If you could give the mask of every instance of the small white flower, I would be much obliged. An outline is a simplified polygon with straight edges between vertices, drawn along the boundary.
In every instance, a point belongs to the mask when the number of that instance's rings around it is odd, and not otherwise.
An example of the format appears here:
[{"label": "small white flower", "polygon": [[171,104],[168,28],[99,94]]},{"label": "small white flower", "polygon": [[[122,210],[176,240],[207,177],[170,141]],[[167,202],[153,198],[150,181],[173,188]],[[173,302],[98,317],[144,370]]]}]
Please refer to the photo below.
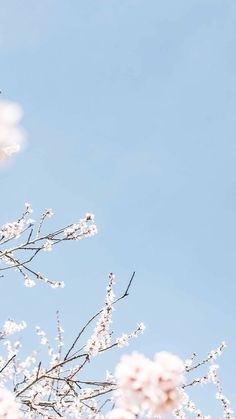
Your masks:
[{"label": "small white flower", "polygon": [[43,244],[43,249],[46,251],[51,251],[52,249],[53,241],[49,240],[48,239],[44,245]]},{"label": "small white flower", "polygon": [[27,201],[25,204],[26,210],[28,213],[32,213],[33,211],[31,206]]},{"label": "small white flower", "polygon": [[26,223],[28,225],[33,225],[35,222],[35,220],[30,218],[29,218]]},{"label": "small white flower", "polygon": [[121,337],[116,340],[117,346],[120,348],[127,346],[128,346],[129,342],[129,336],[127,334],[123,334]]},{"label": "small white flower", "polygon": [[46,209],[45,212],[45,216],[49,218],[51,218],[54,214],[52,210],[53,209],[48,208],[50,209]]},{"label": "small white flower", "polygon": [[85,217],[86,219],[86,221],[94,221],[95,219],[95,215],[91,213],[86,213]]},{"label": "small white flower", "polygon": [[35,281],[26,276],[25,279],[24,283],[25,287],[26,287],[30,288],[35,286],[36,285]]}]

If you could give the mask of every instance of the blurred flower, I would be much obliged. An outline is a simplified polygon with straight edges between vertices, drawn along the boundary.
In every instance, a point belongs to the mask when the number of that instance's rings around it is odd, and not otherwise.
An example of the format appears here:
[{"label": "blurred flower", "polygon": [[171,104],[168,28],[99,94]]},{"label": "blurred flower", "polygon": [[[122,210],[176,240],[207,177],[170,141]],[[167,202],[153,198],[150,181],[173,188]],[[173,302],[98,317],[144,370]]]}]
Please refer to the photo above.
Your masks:
[{"label": "blurred flower", "polygon": [[161,352],[156,354],[153,362],[141,354],[135,353],[123,356],[116,369],[117,384],[119,389],[117,393],[118,399],[118,406],[125,410],[133,413],[134,415],[147,413],[154,417],[158,416],[169,415],[177,408],[181,405],[182,399],[182,393],[181,389],[183,382],[184,364],[178,357],[167,352]]},{"label": "blurred flower", "polygon": [[11,335],[16,332],[18,332],[26,328],[27,326],[25,322],[26,321],[21,321],[20,323],[16,323],[12,320],[6,320],[3,326],[3,332],[5,336],[7,336]]},{"label": "blurred flower", "polygon": [[22,109],[20,105],[16,103],[8,101],[1,101],[0,104],[0,165],[4,165],[9,159],[12,155],[21,151],[23,145],[25,140],[25,134],[23,130],[19,125],[23,115]]},{"label": "blurred flower", "polygon": [[20,416],[20,412],[18,408],[18,406],[12,393],[7,390],[3,388],[0,388],[0,419],[18,419],[22,416]]},{"label": "blurred flower", "polygon": [[135,352],[130,355],[124,355],[121,360],[116,369],[116,375],[118,387],[119,389],[117,393],[118,397],[118,405],[126,410],[131,410],[134,414],[138,414],[146,410],[149,406],[150,397],[149,396],[152,389],[152,374],[153,362],[143,355]]},{"label": "blurred flower", "polygon": [[155,355],[154,361],[153,372],[153,389],[154,391],[152,395],[151,411],[153,416],[162,416],[171,414],[173,410],[180,407],[182,400],[182,393],[181,388],[183,384],[184,380],[184,364],[180,358],[174,355],[167,352],[160,352]]},{"label": "blurred flower", "polygon": [[109,413],[107,417],[109,418],[107,419],[135,419],[135,417],[132,413],[127,411],[123,409],[115,409],[110,412]]}]

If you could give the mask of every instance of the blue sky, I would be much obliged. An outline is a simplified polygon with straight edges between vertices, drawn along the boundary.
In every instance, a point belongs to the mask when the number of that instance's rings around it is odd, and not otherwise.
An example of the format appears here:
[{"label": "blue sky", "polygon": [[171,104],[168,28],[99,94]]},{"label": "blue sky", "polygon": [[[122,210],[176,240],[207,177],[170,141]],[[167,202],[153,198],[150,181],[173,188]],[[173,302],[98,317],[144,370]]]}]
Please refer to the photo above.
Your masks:
[{"label": "blue sky", "polygon": [[[76,220],[87,211],[95,212],[99,235],[91,239],[61,248],[40,260],[40,269],[53,279],[63,279],[67,286],[63,291],[40,287],[26,290],[14,273],[0,283],[2,321],[8,317],[28,320],[29,332],[25,339],[25,348],[31,348],[33,339],[29,336],[34,325],[40,324],[53,336],[55,325],[55,312],[59,307],[69,343],[86,318],[102,303],[108,272],[113,271],[117,274],[117,291],[123,291],[134,269],[136,278],[129,300],[120,305],[114,326],[121,331],[131,330],[137,322],[143,320],[147,327],[145,334],[131,346],[151,356],[157,351],[166,349],[187,358],[194,350],[202,356],[225,339],[229,346],[221,362],[221,375],[225,391],[236,409],[235,376],[236,372],[235,299],[236,174],[235,109],[236,95],[236,6],[233,0],[148,0],[35,1],[29,0],[8,0],[0,9],[1,86],[3,98],[20,102],[25,110],[24,126],[28,133],[28,147],[9,169],[0,173],[2,223],[15,219],[27,200],[35,209],[34,218],[46,207],[54,208],[55,217],[51,222],[52,228]],[[221,416],[210,388],[208,394],[203,390],[195,395],[205,413],[215,418]],[[98,372],[114,365],[121,355],[117,352],[102,360]]]}]

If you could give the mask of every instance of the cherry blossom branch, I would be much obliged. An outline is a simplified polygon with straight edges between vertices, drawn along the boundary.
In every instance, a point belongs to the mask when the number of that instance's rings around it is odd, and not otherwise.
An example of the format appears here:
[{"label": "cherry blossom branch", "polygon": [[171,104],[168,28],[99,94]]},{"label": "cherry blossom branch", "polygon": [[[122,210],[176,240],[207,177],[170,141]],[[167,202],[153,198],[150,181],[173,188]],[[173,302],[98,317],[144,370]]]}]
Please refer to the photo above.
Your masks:
[{"label": "cherry blossom branch", "polygon": [[[116,338],[112,343],[111,338],[114,334],[108,329],[111,322],[114,304],[128,296],[128,292],[134,278],[134,272],[124,292],[120,297],[116,298],[114,292],[115,276],[111,273],[109,276],[108,286],[106,292],[104,307],[87,321],[75,339],[63,359],[62,357],[63,339],[62,335],[63,331],[57,311],[57,350],[55,352],[44,332],[38,327],[36,332],[40,339],[41,343],[47,347],[50,358],[50,363],[49,367],[45,369],[42,361],[37,363],[37,367],[32,366],[36,361],[36,354],[28,358],[29,365],[32,365],[31,373],[27,365],[27,370],[25,370],[27,362],[21,362],[16,354],[20,347],[16,346],[9,341],[5,341],[8,352],[9,361],[1,369],[4,375],[0,375],[0,381],[5,382],[14,372],[15,376],[15,382],[13,391],[23,410],[25,415],[35,415],[42,416],[46,414],[50,417],[54,417],[53,413],[63,416],[68,409],[74,412],[75,406],[82,410],[86,409],[98,412],[101,410],[101,405],[105,405],[104,396],[109,393],[113,392],[117,387],[115,380],[109,376],[104,380],[99,381],[88,379],[82,379],[81,372],[85,367],[98,354],[104,353],[115,347],[122,347],[128,345],[128,340],[139,335],[145,329],[141,323],[133,333]],[[72,353],[76,348],[76,346],[90,325],[98,317],[97,324],[91,336],[83,347],[85,351]],[[13,333],[21,331],[25,326],[24,322],[17,324],[12,321],[4,323],[2,335],[5,339]],[[47,400],[44,399],[45,387],[51,395]],[[96,345],[97,351],[91,350],[90,344],[91,340]],[[94,399],[101,399],[101,403],[94,406]],[[15,360],[14,369],[10,361]],[[87,408],[83,403],[86,401]]]},{"label": "cherry blossom branch", "polygon": [[[83,327],[77,336],[66,354],[64,359],[66,360],[69,356],[72,351],[80,338],[90,324],[91,323],[103,312],[103,307],[102,309],[98,311],[95,315],[91,317],[88,321]],[[134,271],[133,273],[125,291],[122,295],[113,302],[112,301],[112,306],[129,295],[129,290],[134,279],[135,273]]]},{"label": "cherry blossom branch", "polygon": [[[0,260],[6,265],[0,266],[0,271],[7,271],[11,269],[15,269],[24,277],[24,283],[26,287],[31,287],[35,285],[35,279],[46,283],[55,288],[64,286],[64,282],[60,281],[53,281],[49,280],[39,272],[36,272],[30,265],[31,263],[41,251],[51,251],[55,245],[65,241],[69,241],[73,240],[77,241],[83,238],[93,236],[97,231],[94,221],[94,215],[87,213],[84,218],[81,218],[78,223],[68,225],[55,231],[41,235],[42,228],[47,218],[50,218],[53,214],[52,209],[46,209],[42,215],[36,232],[34,227],[35,221],[27,217],[32,211],[30,204],[25,204],[26,209],[17,221],[3,225],[0,229],[0,247],[14,241],[18,241],[15,246],[1,250],[0,248]],[[20,243],[19,241],[30,228],[30,232],[26,240]],[[27,258],[22,258],[22,252],[27,252]]]}]

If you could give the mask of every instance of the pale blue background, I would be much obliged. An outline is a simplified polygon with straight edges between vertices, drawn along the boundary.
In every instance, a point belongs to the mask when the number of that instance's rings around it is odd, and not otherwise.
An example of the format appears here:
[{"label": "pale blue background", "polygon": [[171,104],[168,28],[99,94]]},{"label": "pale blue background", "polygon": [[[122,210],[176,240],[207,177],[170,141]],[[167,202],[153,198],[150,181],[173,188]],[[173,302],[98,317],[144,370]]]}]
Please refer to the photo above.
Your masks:
[{"label": "pale blue background", "polygon": [[[39,269],[53,279],[65,280],[67,287],[62,291],[40,286],[33,289],[24,289],[18,277],[13,273],[0,283],[1,303],[1,323],[8,317],[27,320],[30,329],[23,342],[27,349],[36,345],[30,335],[33,327],[39,323],[54,337],[56,308],[60,309],[68,344],[86,319],[102,303],[108,271],[116,271],[120,293],[125,287],[132,272],[136,269],[136,279],[129,300],[121,303],[114,326],[120,331],[131,330],[137,321],[143,320],[147,327],[146,333],[131,346],[152,356],[156,351],[166,349],[186,357],[194,351],[204,355],[224,338],[229,346],[221,362],[221,375],[225,392],[236,409],[235,368],[236,337],[235,332],[236,169],[235,108],[236,102],[236,6],[234,0],[64,0],[7,0],[0,7],[0,58],[2,98],[20,102],[25,110],[24,125],[28,133],[28,148],[15,161],[11,168],[0,173],[1,203],[1,222],[15,220],[27,200],[36,209],[35,218],[44,207],[52,207],[57,215],[50,223],[52,227],[75,221],[87,211],[96,213],[99,236],[74,244],[68,244],[51,254],[44,254]],[[220,416],[211,388],[208,392],[200,391],[192,400],[199,401],[203,411],[215,418]],[[114,352],[96,368],[99,373],[116,363],[121,354]]]}]

